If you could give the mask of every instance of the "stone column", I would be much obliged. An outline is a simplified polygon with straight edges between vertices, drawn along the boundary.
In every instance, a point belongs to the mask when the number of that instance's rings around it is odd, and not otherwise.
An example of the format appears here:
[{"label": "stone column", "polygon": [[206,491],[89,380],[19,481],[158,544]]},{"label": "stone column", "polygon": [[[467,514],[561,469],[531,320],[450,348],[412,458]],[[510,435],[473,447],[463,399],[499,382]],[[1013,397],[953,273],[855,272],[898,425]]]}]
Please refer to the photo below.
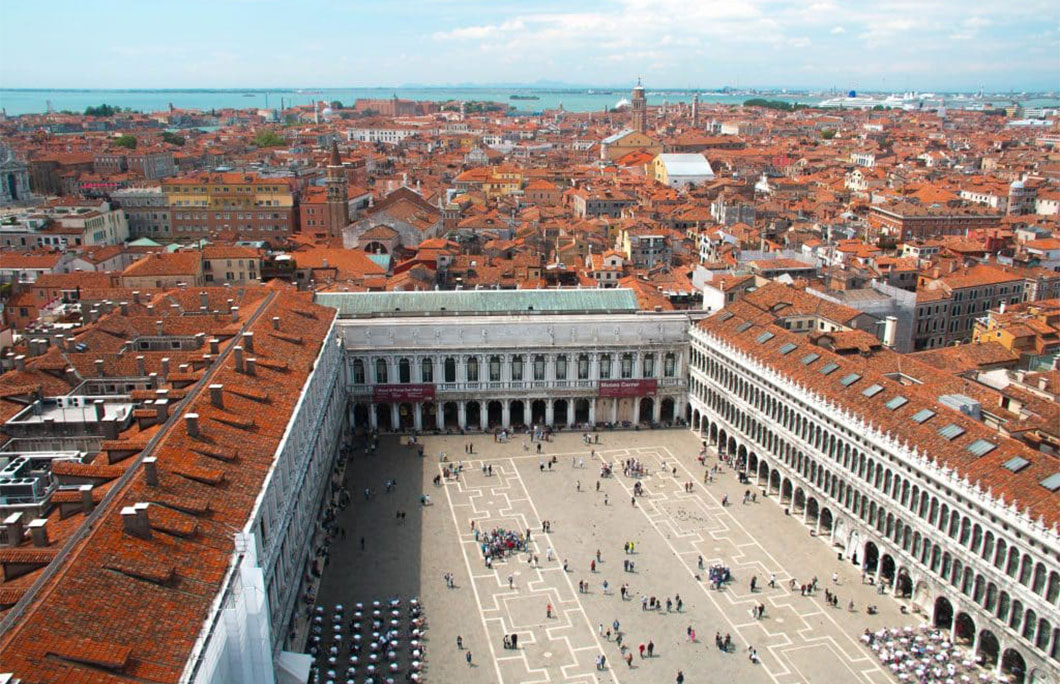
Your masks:
[{"label": "stone column", "polygon": [[545,425],[554,425],[554,400],[550,399],[545,399],[546,404]]},{"label": "stone column", "polygon": [[611,405],[611,415],[610,422],[613,424],[617,422],[618,416],[618,408],[619,400],[617,397],[613,397]]},{"label": "stone column", "polygon": [[528,398],[523,400],[523,421],[524,425],[528,426],[532,425],[532,400]]},{"label": "stone column", "polygon": [[595,409],[597,397],[593,396],[588,398],[589,404],[589,423],[595,427],[596,420]]},{"label": "stone column", "polygon": [[395,431],[399,430],[401,425],[400,406],[397,402],[391,403],[391,429]]},{"label": "stone column", "polygon": [[575,399],[569,399],[567,405],[567,427],[572,426],[575,422]]},{"label": "stone column", "polygon": [[377,404],[371,403],[369,406],[369,422],[371,430],[374,431],[378,429],[377,410]]},{"label": "stone column", "polygon": [[443,403],[436,401],[435,404],[436,412],[435,416],[436,422],[436,428],[440,431],[444,431],[444,418]]},{"label": "stone column", "polygon": [[600,363],[599,354],[593,352],[590,356],[589,380],[600,380]]},{"label": "stone column", "polygon": [[662,407],[662,396],[656,395],[653,402],[653,415],[652,419],[655,424],[661,423]]},{"label": "stone column", "polygon": [[458,427],[461,429],[466,429],[466,402],[462,401],[458,401]]},{"label": "stone column", "polygon": [[633,356],[632,377],[637,378],[641,377],[642,373],[642,354],[638,352],[633,352]]},{"label": "stone column", "polygon": [[502,428],[507,429],[510,427],[510,399],[503,399],[502,402]]},{"label": "stone column", "polygon": [[[550,383],[554,383],[556,379],[556,357],[555,353],[545,354],[545,361],[546,365],[545,370],[545,379]],[[550,406],[551,402],[549,402]]]},{"label": "stone column", "polygon": [[633,421],[634,425],[640,425],[640,397],[633,397]]},{"label": "stone column", "polygon": [[480,427],[483,432],[486,432],[488,429],[488,408],[489,402],[480,402]]},{"label": "stone column", "polygon": [[417,431],[421,431],[423,426],[422,425],[422,406],[423,406],[421,402],[417,402],[413,404],[414,428]]}]

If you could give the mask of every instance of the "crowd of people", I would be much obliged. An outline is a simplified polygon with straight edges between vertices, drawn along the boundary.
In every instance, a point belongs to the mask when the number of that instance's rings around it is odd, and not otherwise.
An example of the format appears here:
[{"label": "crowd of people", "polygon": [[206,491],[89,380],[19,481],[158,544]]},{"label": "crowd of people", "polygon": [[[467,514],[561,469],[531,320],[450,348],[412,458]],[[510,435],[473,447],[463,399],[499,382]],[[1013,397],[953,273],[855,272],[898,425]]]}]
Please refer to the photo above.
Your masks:
[{"label": "crowd of people", "polygon": [[1008,681],[1006,676],[996,676],[982,667],[980,660],[964,648],[953,643],[946,632],[928,625],[923,625],[918,628],[906,627],[902,629],[893,628],[874,631],[866,629],[861,638],[884,664],[902,681],[918,684],[982,684]]}]

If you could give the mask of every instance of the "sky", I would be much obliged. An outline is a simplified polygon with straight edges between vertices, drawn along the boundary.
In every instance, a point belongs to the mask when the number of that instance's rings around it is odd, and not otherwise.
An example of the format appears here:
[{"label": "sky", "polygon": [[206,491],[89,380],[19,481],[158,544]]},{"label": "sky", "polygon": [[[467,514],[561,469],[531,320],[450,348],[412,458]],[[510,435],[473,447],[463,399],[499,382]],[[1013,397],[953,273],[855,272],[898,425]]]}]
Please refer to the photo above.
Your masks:
[{"label": "sky", "polygon": [[1060,3],[1056,0],[624,0],[487,0],[181,0],[172,4],[145,0],[58,0],[23,2],[0,3],[0,88],[158,88],[335,87],[560,82],[576,85],[626,86],[638,78],[655,88],[780,87],[897,91],[1060,90]]}]

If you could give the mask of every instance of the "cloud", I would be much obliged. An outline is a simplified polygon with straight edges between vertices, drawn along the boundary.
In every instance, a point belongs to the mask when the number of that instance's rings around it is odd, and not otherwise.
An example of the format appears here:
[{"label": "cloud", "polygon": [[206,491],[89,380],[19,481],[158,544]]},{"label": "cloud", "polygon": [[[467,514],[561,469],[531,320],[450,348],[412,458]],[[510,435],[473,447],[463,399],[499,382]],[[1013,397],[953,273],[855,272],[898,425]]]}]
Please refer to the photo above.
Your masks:
[{"label": "cloud", "polygon": [[846,29],[842,26],[835,26],[830,30],[830,34],[835,35],[840,35],[845,33]]},{"label": "cloud", "polygon": [[498,25],[483,25],[462,27],[443,32],[437,32],[432,35],[437,40],[479,40],[493,38],[498,38],[502,34],[521,30],[525,27],[522,21],[518,20],[504,22]]}]

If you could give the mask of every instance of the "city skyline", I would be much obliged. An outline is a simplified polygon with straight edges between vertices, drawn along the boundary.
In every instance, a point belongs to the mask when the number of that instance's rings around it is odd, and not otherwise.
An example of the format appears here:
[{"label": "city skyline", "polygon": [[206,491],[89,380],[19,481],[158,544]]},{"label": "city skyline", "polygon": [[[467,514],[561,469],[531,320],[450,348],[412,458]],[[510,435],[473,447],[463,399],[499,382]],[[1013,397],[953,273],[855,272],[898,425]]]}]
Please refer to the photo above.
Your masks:
[{"label": "city skyline", "polygon": [[209,88],[436,86],[552,82],[608,87],[626,84],[638,75],[657,88],[716,88],[720,87],[950,91],[1052,91],[1060,81],[1059,5],[1043,1],[1018,4],[938,2],[927,6],[902,0],[850,7],[826,0],[805,4],[787,0],[746,0],[739,2],[624,0],[586,2],[573,9],[559,2],[481,4],[456,0],[421,5],[409,2],[357,5],[318,1],[299,8],[312,28],[292,31],[279,2],[235,0],[207,3],[196,0],[182,5],[179,17],[154,6],[120,2],[91,5],[63,2],[51,7],[47,18],[48,50],[39,49],[38,32],[21,29],[42,24],[42,14],[33,6],[6,7],[0,52],[0,86],[10,88]]}]

